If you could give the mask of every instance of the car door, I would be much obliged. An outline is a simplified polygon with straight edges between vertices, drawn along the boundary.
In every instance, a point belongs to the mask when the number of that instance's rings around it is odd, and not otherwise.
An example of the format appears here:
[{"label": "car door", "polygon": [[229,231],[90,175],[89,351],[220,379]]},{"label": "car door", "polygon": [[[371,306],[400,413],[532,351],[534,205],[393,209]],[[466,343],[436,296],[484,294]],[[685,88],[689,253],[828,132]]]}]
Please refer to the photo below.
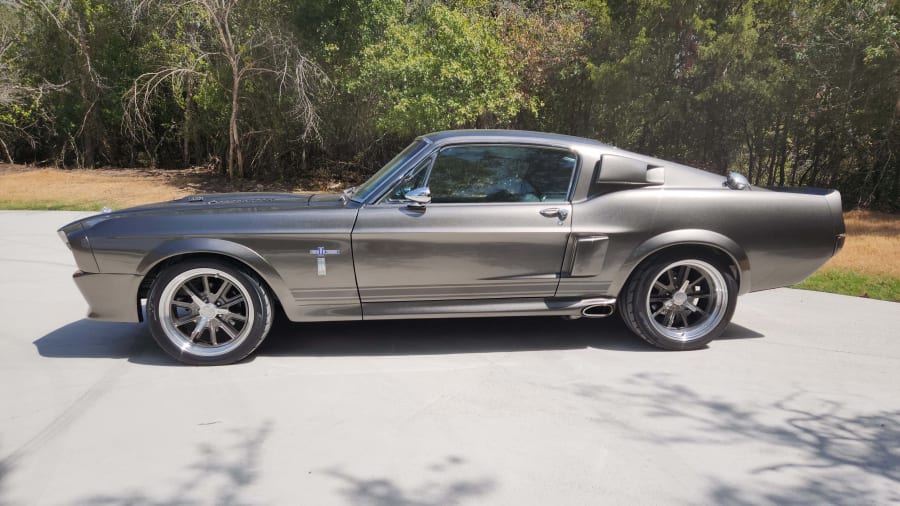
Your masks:
[{"label": "car door", "polygon": [[[501,144],[445,146],[435,151],[410,171],[383,196],[360,210],[352,236],[357,281],[362,302],[540,297],[552,297],[556,291],[570,229],[570,193],[578,161],[577,155],[569,150],[542,146]],[[403,198],[411,189],[430,188],[431,202],[425,205],[417,205]]]}]

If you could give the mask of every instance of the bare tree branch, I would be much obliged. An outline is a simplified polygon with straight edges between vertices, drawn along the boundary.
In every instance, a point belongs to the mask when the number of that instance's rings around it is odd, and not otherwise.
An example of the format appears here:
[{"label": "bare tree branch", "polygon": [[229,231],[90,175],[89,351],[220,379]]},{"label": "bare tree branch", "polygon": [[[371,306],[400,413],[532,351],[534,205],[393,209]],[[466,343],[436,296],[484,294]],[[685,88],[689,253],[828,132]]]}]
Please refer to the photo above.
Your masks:
[{"label": "bare tree branch", "polygon": [[[128,114],[122,127],[135,137],[144,137],[150,130],[151,98],[161,92],[163,83],[170,83],[189,75],[200,79],[208,76],[213,81],[210,66],[202,70],[196,64],[201,61],[213,63],[217,60],[227,68],[231,77],[230,86],[224,90],[230,94],[230,116],[228,122],[228,151],[226,161],[229,177],[244,177],[244,156],[242,142],[246,137],[241,133],[243,118],[242,109],[246,100],[245,87],[247,79],[264,78],[275,84],[278,90],[277,101],[286,101],[290,118],[303,126],[300,140],[305,141],[309,138],[319,138],[319,118],[316,107],[317,99],[325,90],[330,90],[331,84],[324,72],[317,64],[303,54],[292,37],[281,31],[270,21],[255,19],[253,28],[248,27],[237,13],[241,5],[237,0],[183,0],[172,2],[157,0],[133,0],[133,21],[152,7],[168,10],[169,20],[189,12],[197,15],[194,19],[205,27],[212,36],[201,42],[192,41],[188,46],[194,57],[190,65],[173,61],[161,67],[158,71],[140,76],[125,96]],[[262,158],[258,151],[250,160],[252,166]],[[271,139],[261,143],[261,149],[266,149],[271,143]],[[264,26],[254,26],[261,21]]]},{"label": "bare tree branch", "polygon": [[49,112],[41,105],[45,94],[65,89],[69,83],[56,84],[45,82],[37,86],[26,85],[21,72],[16,65],[19,60],[19,55],[15,53],[16,35],[5,25],[0,33],[0,109],[19,105],[31,111],[28,115],[12,114],[10,120],[0,122],[0,146],[3,150],[3,154],[9,163],[15,163],[6,140],[14,139],[27,143],[33,150],[38,142],[36,128],[39,123],[52,124]]},{"label": "bare tree branch", "polygon": [[135,137],[149,135],[151,131],[152,101],[163,84],[189,76],[198,76],[202,75],[193,67],[165,67],[155,72],[142,74],[125,93],[125,116],[123,120],[123,128],[126,133]]}]

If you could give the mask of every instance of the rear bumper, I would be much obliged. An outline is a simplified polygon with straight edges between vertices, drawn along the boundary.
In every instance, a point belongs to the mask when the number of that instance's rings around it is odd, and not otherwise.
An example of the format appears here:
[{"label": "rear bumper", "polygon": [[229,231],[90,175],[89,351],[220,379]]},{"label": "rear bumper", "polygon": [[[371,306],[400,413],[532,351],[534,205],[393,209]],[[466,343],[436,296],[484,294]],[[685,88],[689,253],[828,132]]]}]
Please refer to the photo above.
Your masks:
[{"label": "rear bumper", "polygon": [[138,322],[140,309],[137,295],[141,277],[136,275],[122,274],[88,273],[77,271],[73,276],[76,285],[89,305],[88,318],[103,321],[128,322]]}]

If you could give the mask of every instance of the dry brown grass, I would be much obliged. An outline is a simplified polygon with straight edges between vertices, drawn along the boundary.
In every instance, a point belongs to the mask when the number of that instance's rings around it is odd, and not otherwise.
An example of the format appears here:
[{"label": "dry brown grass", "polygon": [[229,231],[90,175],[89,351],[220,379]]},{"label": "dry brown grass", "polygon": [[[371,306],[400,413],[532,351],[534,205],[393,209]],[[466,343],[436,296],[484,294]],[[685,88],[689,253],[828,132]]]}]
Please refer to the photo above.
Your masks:
[{"label": "dry brown grass", "polygon": [[[197,193],[216,193],[238,191],[272,191],[291,192],[302,190],[299,184],[288,182],[260,184],[248,181],[230,181],[210,169],[201,167],[177,170],[131,169],[116,169],[69,170],[0,164],[0,209],[57,209],[98,210],[104,206],[116,209],[169,200]],[[334,191],[342,186],[334,181],[305,181],[306,191]]]},{"label": "dry brown grass", "polygon": [[900,216],[870,211],[856,211],[845,212],[844,216],[847,232],[845,247],[821,269],[824,271],[835,270],[853,271],[870,275],[887,275],[900,278]]},{"label": "dry brown grass", "polygon": [[194,192],[168,184],[165,177],[151,173],[141,173],[134,171],[120,171],[108,170],[100,171],[45,169],[12,172],[0,175],[0,202],[7,208],[23,208],[30,204],[37,208],[72,208],[85,209],[106,206],[116,208],[180,198]]}]

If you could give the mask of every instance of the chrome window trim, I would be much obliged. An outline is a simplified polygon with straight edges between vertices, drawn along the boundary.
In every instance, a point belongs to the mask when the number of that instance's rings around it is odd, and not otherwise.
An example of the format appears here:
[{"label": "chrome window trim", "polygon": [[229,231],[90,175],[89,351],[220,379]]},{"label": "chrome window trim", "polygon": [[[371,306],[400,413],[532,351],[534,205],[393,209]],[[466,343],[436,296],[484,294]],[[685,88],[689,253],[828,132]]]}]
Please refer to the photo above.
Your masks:
[{"label": "chrome window trim", "polygon": [[[412,165],[414,169],[423,160],[430,157],[431,161],[426,178],[426,184],[430,179],[434,161],[442,150],[457,147],[502,146],[511,146],[529,148],[538,148],[565,152],[575,157],[575,165],[571,174],[565,200],[555,202],[571,204],[576,183],[581,173],[583,158],[580,153],[569,146],[544,143],[514,142],[460,142],[439,145],[417,160]],[[404,169],[399,177],[392,178],[391,182],[376,199],[372,199],[370,205],[406,205],[409,201],[402,200],[394,201],[387,198],[389,192],[411,169]],[[545,205],[554,202],[461,202],[457,203],[430,203],[427,207],[436,206],[502,205],[540,204]]]}]

